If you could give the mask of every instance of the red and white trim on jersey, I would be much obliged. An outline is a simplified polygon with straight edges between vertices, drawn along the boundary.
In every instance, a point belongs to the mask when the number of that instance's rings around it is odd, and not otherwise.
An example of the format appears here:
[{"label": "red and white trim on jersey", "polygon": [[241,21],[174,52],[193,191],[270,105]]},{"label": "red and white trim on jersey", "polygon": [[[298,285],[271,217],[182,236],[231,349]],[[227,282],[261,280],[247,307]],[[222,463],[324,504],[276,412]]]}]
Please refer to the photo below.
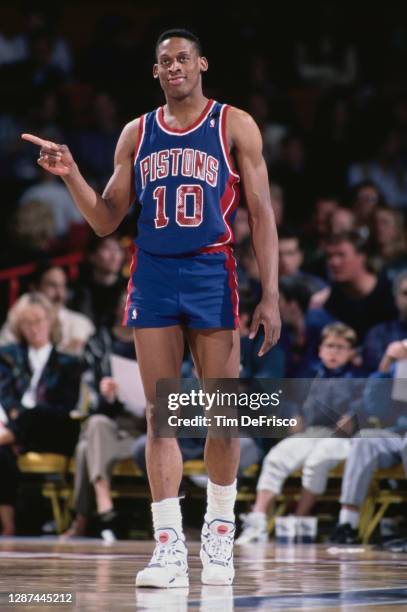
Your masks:
[{"label": "red and white trim on jersey", "polygon": [[133,288],[134,283],[133,282],[133,275],[136,270],[137,266],[138,252],[138,247],[133,244],[132,247],[132,257],[129,274],[129,279],[127,287],[127,295],[125,307],[122,321],[122,325],[126,326],[128,322],[130,304],[131,302],[131,296]]},{"label": "red and white trim on jersey", "polygon": [[230,175],[226,187],[225,191],[220,202],[223,217],[226,229],[225,235],[220,236],[219,241],[208,246],[208,250],[230,243],[233,239],[233,234],[230,222],[230,216],[237,207],[239,203],[239,198],[240,192],[238,184],[240,180],[240,176],[233,170],[233,161],[229,151],[229,145],[227,137],[226,121],[227,113],[230,107],[226,105],[223,105],[220,112],[219,131],[219,138],[221,145],[223,155]]},{"label": "red and white trim on jersey", "polygon": [[137,161],[140,150],[144,139],[145,131],[145,125],[146,115],[142,115],[140,118],[137,139],[134,152],[134,160],[133,164],[135,165]]},{"label": "red and white trim on jersey", "polygon": [[207,252],[230,243],[233,241],[233,234],[230,222],[230,216],[237,207],[239,203],[239,197],[240,193],[237,175],[230,175],[225,191],[220,202],[223,217],[225,225],[226,231],[219,239],[219,241],[208,246],[201,250],[201,252]]},{"label": "red and white trim on jersey", "polygon": [[204,122],[213,108],[215,104],[215,100],[208,100],[208,102],[201,114],[193,124],[184,129],[178,129],[172,128],[165,122],[164,113],[164,107],[159,107],[156,112],[156,120],[159,127],[166,133],[172,135],[178,136],[182,136],[190,133],[194,131],[200,127]]},{"label": "red and white trim on jersey", "polygon": [[234,169],[234,165],[233,160],[230,154],[229,145],[227,135],[227,116],[230,106],[228,105],[223,105],[220,112],[219,131],[219,137],[224,158],[230,174],[240,180],[239,176]]}]

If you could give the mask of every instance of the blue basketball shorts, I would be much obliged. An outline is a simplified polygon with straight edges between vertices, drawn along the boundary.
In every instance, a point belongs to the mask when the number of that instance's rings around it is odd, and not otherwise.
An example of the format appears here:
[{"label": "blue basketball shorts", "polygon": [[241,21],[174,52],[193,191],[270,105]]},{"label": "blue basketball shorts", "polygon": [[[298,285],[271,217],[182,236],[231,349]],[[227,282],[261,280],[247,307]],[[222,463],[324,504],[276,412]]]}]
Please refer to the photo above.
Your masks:
[{"label": "blue basketball shorts", "polygon": [[164,256],[154,255],[136,247],[133,256],[123,323],[127,327],[146,328],[168,327],[179,324],[198,329],[224,328],[235,329],[238,325],[238,300],[236,264],[232,249],[224,246],[219,250],[179,256]]}]

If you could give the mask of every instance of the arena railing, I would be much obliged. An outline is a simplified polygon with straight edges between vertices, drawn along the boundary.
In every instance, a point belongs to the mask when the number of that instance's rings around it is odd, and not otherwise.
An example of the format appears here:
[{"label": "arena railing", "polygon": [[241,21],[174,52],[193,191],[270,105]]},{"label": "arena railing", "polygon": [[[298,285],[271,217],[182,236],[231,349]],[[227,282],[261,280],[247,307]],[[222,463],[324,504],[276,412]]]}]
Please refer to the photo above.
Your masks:
[{"label": "arena railing", "polygon": [[[8,283],[7,292],[8,308],[16,301],[20,293],[21,282],[23,278],[28,276],[34,272],[38,264],[35,261],[22,265],[2,270],[0,270],[0,283]],[[67,270],[69,280],[73,281],[77,278],[79,271],[79,264],[83,261],[84,255],[82,252],[76,252],[50,258],[50,262],[55,265],[63,267]]]}]

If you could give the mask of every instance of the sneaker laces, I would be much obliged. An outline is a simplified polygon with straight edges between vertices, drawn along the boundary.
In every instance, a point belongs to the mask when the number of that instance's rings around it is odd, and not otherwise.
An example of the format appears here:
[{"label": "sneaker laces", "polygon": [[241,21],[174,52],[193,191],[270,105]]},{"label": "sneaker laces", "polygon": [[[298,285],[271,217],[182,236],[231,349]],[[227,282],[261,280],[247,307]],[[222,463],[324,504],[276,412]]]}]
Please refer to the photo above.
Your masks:
[{"label": "sneaker laces", "polygon": [[231,549],[233,545],[233,535],[222,535],[222,536],[211,533],[208,539],[207,544],[207,552],[210,557],[212,557],[212,560],[219,562],[225,565],[230,562],[231,556]]},{"label": "sneaker laces", "polygon": [[160,566],[165,566],[167,563],[180,565],[180,561],[176,554],[181,552],[172,544],[165,544],[157,543],[152,556],[149,566],[159,565]]}]

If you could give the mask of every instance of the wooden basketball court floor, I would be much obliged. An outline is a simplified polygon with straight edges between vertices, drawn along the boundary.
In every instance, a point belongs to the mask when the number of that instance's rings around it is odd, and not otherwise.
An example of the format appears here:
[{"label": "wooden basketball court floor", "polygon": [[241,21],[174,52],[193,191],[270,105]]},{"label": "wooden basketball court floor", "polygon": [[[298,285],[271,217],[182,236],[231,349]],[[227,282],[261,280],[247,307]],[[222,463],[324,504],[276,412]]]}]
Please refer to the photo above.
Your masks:
[{"label": "wooden basketball court floor", "polygon": [[[202,586],[200,579],[199,542],[189,543],[189,559],[191,576],[189,589],[134,589],[134,574],[148,562],[153,544],[145,541],[122,541],[107,545],[100,540],[90,539],[63,541],[53,538],[0,538],[0,610],[84,610],[106,612],[141,610],[223,612],[235,610],[317,610],[344,611],[361,609],[380,611],[407,610],[407,554],[379,552],[368,546],[344,547],[330,547],[326,545],[279,545],[271,544],[236,547],[236,578],[233,587]],[[75,604],[9,604],[7,593],[74,593]]]}]

